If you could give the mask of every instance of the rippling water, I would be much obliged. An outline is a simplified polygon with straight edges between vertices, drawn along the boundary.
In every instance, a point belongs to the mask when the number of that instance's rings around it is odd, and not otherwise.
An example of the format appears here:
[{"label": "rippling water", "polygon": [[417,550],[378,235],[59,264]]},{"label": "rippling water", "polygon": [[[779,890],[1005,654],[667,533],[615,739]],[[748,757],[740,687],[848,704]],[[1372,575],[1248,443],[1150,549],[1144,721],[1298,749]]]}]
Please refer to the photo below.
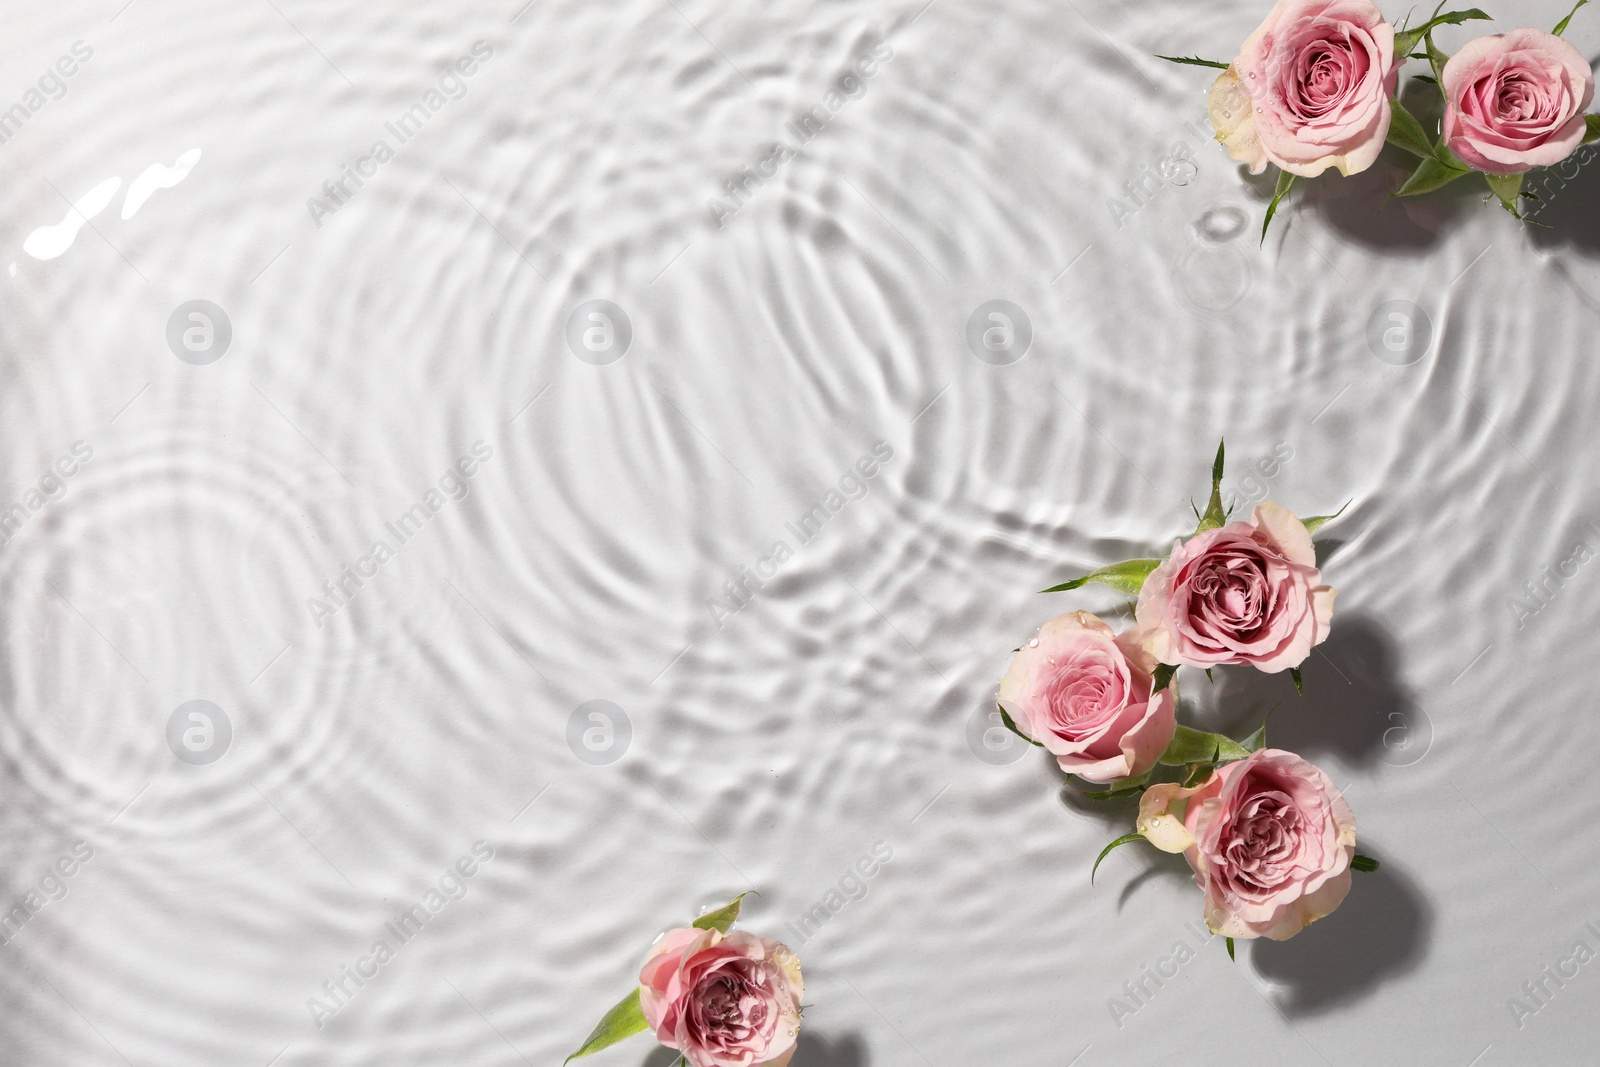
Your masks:
[{"label": "rippling water", "polygon": [[[1149,1062],[1251,1040],[1198,1062],[1585,1063],[1587,968],[1518,1026],[1507,1001],[1594,933],[1591,655],[1598,610],[1594,331],[1600,306],[1600,228],[1586,167],[1549,198],[1550,230],[1524,230],[1470,189],[1378,210],[1404,169],[1388,157],[1361,179],[1312,183],[1259,244],[1266,193],[1205,139],[1203,71],[1160,64],[1153,51],[1228,56],[1264,6],[1240,2],[771,4],[747,12],[698,2],[384,4],[107,2],[36,7],[11,21],[0,100],[25,105],[0,150],[5,449],[0,765],[9,784],[0,820],[0,988],[5,1063],[318,1065],[555,1063],[625,989],[654,934],[748,888],[747,925],[789,940],[807,964],[809,1013],[798,1067]],[[1009,650],[1057,609],[1123,610],[1115,597],[1043,598],[1031,592],[1078,570],[1171,544],[1225,435],[1232,495],[1314,514],[1353,504],[1324,540],[1340,621],[1297,699],[1283,678],[1184,679],[1199,719],[1247,730],[1275,705],[1274,736],[1324,764],[1347,790],[1382,872],[1361,881],[1343,912],[1294,941],[1226,956],[1212,944],[1157,984],[1200,909],[1181,868],[1124,850],[1091,890],[1089,862],[1130,816],[1090,809],[984,717]],[[668,1063],[641,1040],[595,1058],[596,1066]],[[433,901],[428,925],[401,937],[395,917]],[[874,849],[892,856],[864,885],[849,874]],[[826,924],[797,926],[836,890]]]}]

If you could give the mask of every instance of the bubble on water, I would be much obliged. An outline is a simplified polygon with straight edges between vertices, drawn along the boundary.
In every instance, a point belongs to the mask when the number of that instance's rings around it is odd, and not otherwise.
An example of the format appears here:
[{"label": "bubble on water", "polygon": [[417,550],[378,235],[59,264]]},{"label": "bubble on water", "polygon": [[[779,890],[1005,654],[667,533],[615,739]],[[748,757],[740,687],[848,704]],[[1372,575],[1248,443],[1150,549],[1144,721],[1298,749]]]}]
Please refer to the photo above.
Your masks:
[{"label": "bubble on water", "polygon": [[1194,224],[1197,235],[1204,240],[1213,243],[1221,243],[1232,240],[1245,231],[1250,220],[1244,210],[1235,206],[1225,206],[1212,209],[1204,213]]}]

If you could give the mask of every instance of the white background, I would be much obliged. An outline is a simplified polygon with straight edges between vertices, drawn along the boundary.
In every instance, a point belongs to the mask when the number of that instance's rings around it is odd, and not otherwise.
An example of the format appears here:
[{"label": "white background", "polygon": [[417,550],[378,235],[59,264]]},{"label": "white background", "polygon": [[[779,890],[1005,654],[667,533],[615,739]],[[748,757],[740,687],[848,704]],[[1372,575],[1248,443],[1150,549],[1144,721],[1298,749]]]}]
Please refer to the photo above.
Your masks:
[{"label": "white background", "polygon": [[[13,2],[0,45],[0,106],[21,100],[79,40],[93,53],[0,149],[0,487],[27,519],[1,549],[0,900],[16,908],[80,839],[94,854],[0,949],[0,1061],[20,1065],[551,1065],[625,992],[656,933],[751,887],[745,926],[790,941],[805,961],[808,1009],[798,1067],[1592,1063],[1600,963],[1590,963],[1519,1026],[1509,1000],[1598,929],[1594,673],[1599,573],[1586,562],[1534,612],[1513,607],[1527,581],[1600,541],[1593,343],[1600,303],[1600,186],[1586,169],[1524,228],[1467,182],[1425,202],[1379,206],[1405,173],[1390,153],[1361,178],[1307,183],[1258,248],[1264,192],[1197,131],[1210,72],[1152,59],[1158,51],[1229,59],[1267,7],[1241,0],[957,0],[716,5],[701,0],[367,3]],[[1088,884],[1092,858],[1132,817],[1074,800],[1044,757],[985,749],[983,719],[1010,651],[1056,610],[1122,611],[1110,592],[1043,597],[1033,591],[1108,561],[1162,551],[1189,525],[1221,436],[1228,438],[1231,493],[1318,515],[1354,503],[1322,537],[1338,613],[1298,699],[1285,676],[1182,677],[1187,721],[1246,733],[1275,705],[1272,742],[1304,753],[1345,786],[1379,873],[1360,877],[1343,909],[1288,944],[1206,945],[1130,1015],[1112,1006],[1201,919],[1182,861],[1126,847]],[[319,1029],[308,1004],[480,840],[495,853],[451,903]],[[815,137],[716,227],[708,204],[882,40],[891,51]],[[492,458],[328,619],[307,607],[480,442]],[[480,40],[493,55],[332,213],[307,206]],[[1034,337],[1021,361],[996,367],[968,350],[968,316],[994,298],[1022,307]],[[209,366],[180,361],[166,342],[169,316],[195,298],[225,309],[233,340]],[[566,343],[568,317],[589,299],[624,309],[632,344],[607,366],[580,361]],[[223,709],[233,739],[214,763],[182,763],[166,740],[174,709],[197,698]],[[112,176],[121,189],[58,259],[37,260],[22,243]],[[894,858],[808,941],[787,931],[881,841]],[[789,529],[880,442],[893,454],[806,543]],[[120,218],[130,182],[199,148],[189,177]],[[1368,343],[1388,301],[1409,301],[1413,363]],[[609,764],[580,760],[591,700],[615,704]],[[50,501],[26,496],[77,441],[92,453]],[[590,1061],[599,1067],[667,1064],[642,1037]],[[1494,10],[1548,29],[1566,4],[1502,0]],[[1570,36],[1589,55],[1600,46],[1600,13],[1580,12]],[[724,583],[773,572],[736,613]]]}]

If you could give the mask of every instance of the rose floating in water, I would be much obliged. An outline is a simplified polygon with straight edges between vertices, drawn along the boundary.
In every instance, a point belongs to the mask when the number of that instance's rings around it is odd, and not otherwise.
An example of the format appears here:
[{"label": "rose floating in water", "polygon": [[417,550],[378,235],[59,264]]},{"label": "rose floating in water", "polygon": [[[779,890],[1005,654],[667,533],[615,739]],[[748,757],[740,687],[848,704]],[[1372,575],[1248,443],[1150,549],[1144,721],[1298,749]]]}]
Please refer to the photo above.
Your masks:
[{"label": "rose floating in water", "polygon": [[671,930],[657,939],[641,969],[638,987],[611,1010],[568,1061],[586,1056],[636,1034],[650,1030],[663,1046],[680,1052],[680,1062],[693,1067],[785,1067],[793,1056],[799,1029],[803,983],[798,958],[782,943],[731,929],[740,912],[743,896],[700,918],[689,927]]},{"label": "rose floating in water", "polygon": [[1106,623],[1084,611],[1053,618],[1017,652],[999,688],[998,703],[1025,736],[1054,753],[1062,770],[1098,784],[1148,773],[1170,741],[1174,732],[1176,693],[1171,687],[1155,693],[1152,673],[1157,663],[1139,644],[1116,636]]},{"label": "rose floating in water", "polygon": [[[1519,220],[1525,173],[1564,162],[1582,144],[1600,139],[1600,115],[1585,114],[1594,97],[1594,77],[1588,61],[1561,37],[1583,0],[1550,32],[1526,28],[1471,41],[1452,58],[1435,43],[1434,30],[1493,18],[1478,8],[1439,13],[1414,28],[1391,26],[1370,0],[1280,0],[1231,62],[1164,55],[1168,61],[1221,69],[1208,94],[1208,112],[1218,141],[1254,174],[1273,164],[1280,171],[1262,230],[1262,237],[1298,178],[1312,178],[1331,168],[1347,176],[1369,169],[1386,142],[1418,158],[1415,170],[1394,195],[1411,196],[1432,192],[1470,173],[1480,173],[1499,202]],[[1442,118],[1427,126],[1397,98],[1399,70],[1408,59],[1427,63],[1429,71],[1413,79],[1436,87]]]},{"label": "rose floating in water", "polygon": [[1325,773],[1291,752],[1261,748],[1242,760],[1220,766],[1197,788],[1166,784],[1150,787],[1141,798],[1138,831],[1160,850],[1184,854],[1204,895],[1206,922],[1212,931],[1230,938],[1287,940],[1312,922],[1334,911],[1349,892],[1357,829],[1352,812]]},{"label": "rose floating in water", "polygon": [[1303,688],[1299,667],[1331,632],[1334,592],[1322,579],[1311,536],[1338,514],[1302,520],[1271,501],[1256,507],[1249,521],[1230,522],[1221,494],[1226,450],[1219,446],[1212,468],[1211,496],[1193,534],[1176,542],[1168,558],[1126,560],[1045,590],[1051,594],[1103,583],[1135,599],[1135,625],[1119,634],[1087,611],[1058,615],[1016,651],[996,694],[1002,720],[1024,739],[1051,752],[1066,775],[1107,787],[1084,794],[1105,801],[1141,798],[1136,829],[1103,849],[1093,869],[1116,847],[1140,840],[1186,857],[1205,896],[1205,917],[1211,929],[1225,938],[1231,956],[1235,938],[1285,939],[1334,910],[1350,890],[1351,870],[1376,870],[1376,861],[1355,855],[1355,819],[1324,773],[1291,752],[1266,748],[1266,724],[1243,741],[1178,725],[1175,675],[1180,666],[1203,669],[1229,665],[1291,675],[1297,690]]}]

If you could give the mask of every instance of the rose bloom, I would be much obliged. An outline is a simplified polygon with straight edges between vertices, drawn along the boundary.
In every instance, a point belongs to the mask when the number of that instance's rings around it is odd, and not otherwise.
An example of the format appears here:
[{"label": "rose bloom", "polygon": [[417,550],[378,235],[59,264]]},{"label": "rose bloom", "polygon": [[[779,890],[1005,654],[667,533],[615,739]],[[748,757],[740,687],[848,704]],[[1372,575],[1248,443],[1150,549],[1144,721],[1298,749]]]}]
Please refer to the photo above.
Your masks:
[{"label": "rose bloom", "polygon": [[1573,46],[1559,37],[1534,29],[1519,29],[1506,34],[1472,40],[1444,66],[1442,86],[1447,101],[1442,131],[1447,147],[1469,166],[1494,175],[1510,175],[1562,162],[1580,146],[1586,133],[1584,114],[1594,95],[1594,78],[1589,62]]},{"label": "rose bloom", "polygon": [[1155,763],[1174,735],[1176,696],[1172,686],[1152,696],[1152,671],[1158,664],[1134,641],[1117,637],[1105,622],[1084,611],[1054,617],[1015,655],[999,687],[998,701],[1020,730],[1055,755],[1063,771],[1102,784],[1147,772]]},{"label": "rose bloom", "polygon": [[739,931],[726,933],[689,927],[668,931],[654,946],[639,975],[642,1012],[661,1045],[680,1051],[693,1067],[781,1067],[794,1054],[803,984],[798,958],[783,944]]},{"label": "rose bloom", "polygon": [[1216,135],[1233,158],[1248,165],[1252,173],[1259,173],[1270,163],[1301,177],[1314,177],[1332,166],[1347,176],[1370,168],[1386,141],[1391,121],[1391,102],[1397,83],[1393,28],[1368,0],[1281,0],[1243,45],[1240,54],[1215,82],[1208,97],[1208,109]]},{"label": "rose bloom", "polygon": [[1284,750],[1262,749],[1245,759],[1219,767],[1208,782],[1192,790],[1168,783],[1150,788],[1140,801],[1139,831],[1161,850],[1183,852],[1205,897],[1205,920],[1214,933],[1232,938],[1285,940],[1338,907],[1349,891],[1356,836],[1354,815],[1324,771]]},{"label": "rose bloom", "polygon": [[1170,557],[1151,573],[1141,589],[1136,606],[1136,637],[1159,663],[1207,668],[1221,664],[1250,664],[1269,674],[1298,667],[1329,634],[1335,591],[1322,582],[1310,536],[1303,523],[1284,508],[1269,502],[1256,506],[1251,522],[1233,522],[1176,544]]}]

